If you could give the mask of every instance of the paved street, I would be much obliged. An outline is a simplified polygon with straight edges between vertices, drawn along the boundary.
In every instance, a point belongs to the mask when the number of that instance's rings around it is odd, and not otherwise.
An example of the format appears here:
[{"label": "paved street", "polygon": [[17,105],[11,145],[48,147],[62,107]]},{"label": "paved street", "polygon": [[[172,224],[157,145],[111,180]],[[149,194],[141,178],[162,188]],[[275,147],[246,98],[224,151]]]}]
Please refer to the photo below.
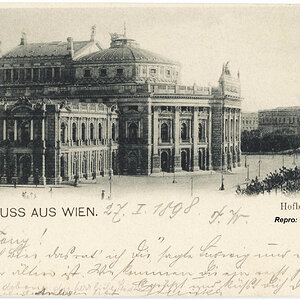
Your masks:
[{"label": "paved street", "polygon": [[[160,176],[113,176],[111,184],[111,194],[113,199],[124,198],[128,199],[137,197],[148,198],[159,197],[163,195],[170,198],[175,195],[199,195],[203,196],[209,193],[215,193],[234,194],[237,184],[244,186],[247,175],[247,168],[245,168],[245,156],[243,156],[241,167],[233,170],[233,172],[226,172],[224,175],[224,181],[225,191],[219,191],[221,184],[221,173],[207,171],[197,174],[183,172],[175,174],[175,179],[176,183],[173,183],[174,178],[174,174],[164,174]],[[105,190],[105,199],[110,194],[110,185],[108,177],[100,178],[95,181],[88,181],[82,180],[77,188],[71,185],[52,186],[52,192],[50,186],[37,188],[33,187],[19,186],[15,189],[11,187],[0,186],[0,194],[2,198],[8,190],[11,195],[27,192],[27,197],[31,193],[45,197],[63,196],[65,198],[75,198],[80,195],[81,197],[92,198],[96,197],[100,199],[102,190]],[[284,156],[280,155],[261,155],[261,178],[264,178],[266,174],[279,168],[283,165],[289,168],[295,166],[293,156],[287,155]],[[252,179],[259,174],[259,155],[248,155],[246,160],[249,165],[249,177]],[[300,166],[300,154],[295,160],[296,165]]]}]

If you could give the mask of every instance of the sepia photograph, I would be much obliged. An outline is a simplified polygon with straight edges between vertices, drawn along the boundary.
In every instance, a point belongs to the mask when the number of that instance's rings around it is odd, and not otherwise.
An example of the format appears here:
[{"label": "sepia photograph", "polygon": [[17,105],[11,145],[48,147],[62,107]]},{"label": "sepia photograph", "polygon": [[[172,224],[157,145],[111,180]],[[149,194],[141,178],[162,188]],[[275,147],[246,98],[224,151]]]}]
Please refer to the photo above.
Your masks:
[{"label": "sepia photograph", "polygon": [[171,297],[214,296],[300,296],[300,244],[297,237],[300,208],[300,38],[300,5],[264,4],[185,4],[79,3],[0,3],[0,296],[79,296],[83,297],[132,296]]}]

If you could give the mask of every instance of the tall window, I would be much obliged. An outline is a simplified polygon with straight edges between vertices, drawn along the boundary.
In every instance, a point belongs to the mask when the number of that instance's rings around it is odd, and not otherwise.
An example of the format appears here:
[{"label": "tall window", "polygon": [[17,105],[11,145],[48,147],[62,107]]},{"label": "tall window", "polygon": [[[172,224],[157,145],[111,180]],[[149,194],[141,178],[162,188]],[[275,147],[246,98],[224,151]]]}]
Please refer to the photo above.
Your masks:
[{"label": "tall window", "polygon": [[94,126],[92,122],[90,125],[90,140],[94,140]]},{"label": "tall window", "polygon": [[75,123],[73,123],[72,126],[72,140],[75,141],[77,140],[77,127]]},{"label": "tall window", "polygon": [[82,133],[81,131],[82,135],[82,140],[85,141],[86,139],[86,128],[85,123],[82,123],[82,131],[81,129]]},{"label": "tall window", "polygon": [[117,74],[118,76],[122,76],[123,74],[123,69],[119,68],[118,70],[117,68]]},{"label": "tall window", "polygon": [[138,127],[135,123],[131,123],[129,126],[128,135],[130,139],[137,139],[138,135]]},{"label": "tall window", "polygon": [[162,142],[169,142],[169,128],[167,124],[165,123],[163,123],[161,127],[161,136]]},{"label": "tall window", "polygon": [[105,77],[103,76],[107,76],[107,69],[100,69],[100,76]]},{"label": "tall window", "polygon": [[183,140],[187,140],[188,137],[187,132],[187,127],[186,123],[182,123],[181,128],[181,139]]},{"label": "tall window", "polygon": [[112,139],[114,142],[116,137],[115,134],[115,125],[113,122],[112,127]]},{"label": "tall window", "polygon": [[199,123],[198,128],[198,133],[199,141],[203,140],[203,127],[201,123]]},{"label": "tall window", "polygon": [[84,72],[84,77],[91,77],[91,70],[89,69],[85,69]]},{"label": "tall window", "polygon": [[65,123],[62,123],[61,126],[61,142],[64,143],[66,142],[66,127]]},{"label": "tall window", "polygon": [[102,140],[102,126],[100,122],[98,125],[98,139],[101,140]]}]

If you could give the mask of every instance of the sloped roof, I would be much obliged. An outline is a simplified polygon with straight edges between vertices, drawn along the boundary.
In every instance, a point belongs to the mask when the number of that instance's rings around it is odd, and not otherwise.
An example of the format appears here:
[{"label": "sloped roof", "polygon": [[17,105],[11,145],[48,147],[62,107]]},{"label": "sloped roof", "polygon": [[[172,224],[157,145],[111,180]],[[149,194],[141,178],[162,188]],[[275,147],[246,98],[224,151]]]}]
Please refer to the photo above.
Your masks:
[{"label": "sloped roof", "polygon": [[[3,58],[25,57],[42,56],[64,56],[68,55],[67,42],[55,41],[56,42],[38,43],[29,43],[25,45],[20,45],[3,55]],[[85,47],[94,43],[93,41],[74,41],[73,46],[74,44],[74,51],[75,53]]]},{"label": "sloped roof", "polygon": [[90,54],[87,55],[80,58],[79,61],[97,62],[108,63],[132,62],[143,62],[160,63],[175,64],[179,64],[176,62],[171,60],[160,55],[144,49],[127,45],[119,47],[111,47],[107,49]]}]

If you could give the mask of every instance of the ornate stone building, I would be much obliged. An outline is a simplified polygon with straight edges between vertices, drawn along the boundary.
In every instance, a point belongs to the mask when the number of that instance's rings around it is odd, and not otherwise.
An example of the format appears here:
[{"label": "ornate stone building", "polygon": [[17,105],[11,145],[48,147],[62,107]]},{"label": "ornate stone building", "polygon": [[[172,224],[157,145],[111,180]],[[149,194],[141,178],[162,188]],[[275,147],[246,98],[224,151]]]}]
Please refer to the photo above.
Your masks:
[{"label": "ornate stone building", "polygon": [[258,112],[259,122],[259,129],[263,134],[270,133],[279,133],[287,135],[300,135],[300,106],[295,106],[293,107],[279,107],[274,109],[270,109],[262,110]]},{"label": "ornate stone building", "polygon": [[40,183],[59,183],[72,179],[77,175],[81,177],[89,177],[102,174],[141,174],[150,175],[151,173],[230,169],[240,165],[241,119],[241,99],[239,75],[233,76],[228,65],[224,63],[218,87],[185,86],[180,84],[180,64],[141,48],[134,40],[122,35],[112,34],[110,48],[104,49],[94,40],[95,30],[93,27],[90,40],[77,42],[70,38],[65,42],[41,43],[27,43],[26,34],[22,36],[20,45],[3,55],[0,60],[0,90],[2,101],[0,108],[0,170],[1,182],[11,182],[14,178],[19,182],[32,182],[38,177]]},{"label": "ornate stone building", "polygon": [[257,130],[258,128],[258,112],[243,112],[242,115],[242,131],[248,131]]}]

